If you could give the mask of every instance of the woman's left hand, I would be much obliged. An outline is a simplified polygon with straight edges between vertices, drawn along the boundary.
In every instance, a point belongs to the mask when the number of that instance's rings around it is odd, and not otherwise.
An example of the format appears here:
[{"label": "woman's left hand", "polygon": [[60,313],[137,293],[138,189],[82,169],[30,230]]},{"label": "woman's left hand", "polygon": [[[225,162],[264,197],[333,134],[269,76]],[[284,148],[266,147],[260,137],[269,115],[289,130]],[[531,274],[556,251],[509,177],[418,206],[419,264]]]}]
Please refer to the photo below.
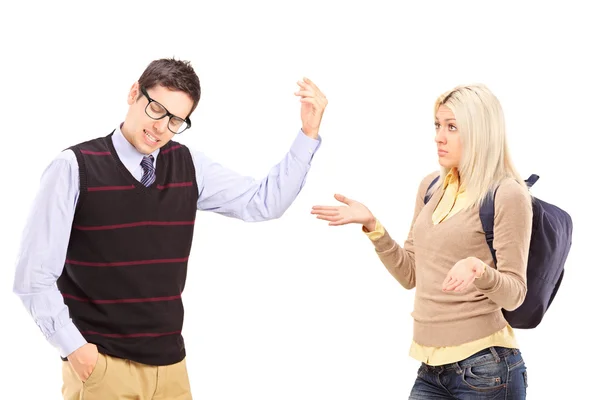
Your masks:
[{"label": "woman's left hand", "polygon": [[484,271],[484,263],[476,257],[468,257],[457,262],[448,273],[442,285],[442,290],[446,292],[461,292],[467,289],[472,284],[474,280],[482,275]]}]

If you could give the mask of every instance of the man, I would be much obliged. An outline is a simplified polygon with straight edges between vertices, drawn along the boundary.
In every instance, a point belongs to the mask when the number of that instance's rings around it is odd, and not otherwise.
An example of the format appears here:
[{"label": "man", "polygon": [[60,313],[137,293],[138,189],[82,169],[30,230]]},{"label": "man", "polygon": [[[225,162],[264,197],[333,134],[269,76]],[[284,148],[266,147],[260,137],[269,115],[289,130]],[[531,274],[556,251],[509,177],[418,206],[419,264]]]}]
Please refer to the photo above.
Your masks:
[{"label": "man", "polygon": [[14,289],[50,343],[58,349],[63,360],[63,395],[65,399],[192,399],[185,361],[185,349],[182,336],[183,308],[181,299],[192,240],[196,210],[207,210],[248,221],[263,221],[280,217],[302,189],[313,156],[320,144],[319,125],[328,100],[310,79],[299,80],[302,128],[284,159],[261,182],[242,176],[171,140],[191,126],[190,116],[200,100],[200,81],[189,63],[172,59],[160,59],[152,62],[130,89],[127,100],[129,109],[123,123],[107,136],[78,144],[64,151],[48,167],[41,178],[41,186],[25,229],[17,266]]}]

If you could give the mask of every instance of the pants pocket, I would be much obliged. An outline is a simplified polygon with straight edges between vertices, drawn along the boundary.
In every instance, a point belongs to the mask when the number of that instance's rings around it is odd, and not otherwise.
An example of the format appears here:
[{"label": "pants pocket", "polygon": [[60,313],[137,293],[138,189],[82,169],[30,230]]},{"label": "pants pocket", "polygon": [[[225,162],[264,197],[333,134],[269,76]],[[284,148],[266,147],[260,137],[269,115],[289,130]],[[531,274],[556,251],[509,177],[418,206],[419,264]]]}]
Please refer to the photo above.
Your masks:
[{"label": "pants pocket", "polygon": [[99,367],[101,367],[103,363],[102,362],[101,358],[103,357],[102,353],[98,353],[98,358],[96,359],[96,363],[92,372],[88,377],[83,383],[89,382],[91,378],[91,380],[92,380],[96,379],[96,375],[100,374],[101,372]]},{"label": "pants pocket", "polygon": [[83,384],[84,388],[98,383],[102,381],[106,374],[107,370],[107,358],[103,353],[98,353],[98,358],[95,366],[87,380]]},{"label": "pants pocket", "polygon": [[506,386],[507,374],[508,373],[506,364],[502,362],[498,363],[494,362],[488,362],[483,364],[466,367],[463,372],[462,380],[470,389],[479,390],[493,390],[502,388]]},{"label": "pants pocket", "polygon": [[68,361],[63,361],[62,371],[63,379],[62,392],[64,400],[87,400],[102,399],[102,397],[94,397],[93,393],[98,391],[102,387],[101,383],[105,381],[108,367],[107,364],[108,363],[107,356],[99,353],[94,369],[86,381],[83,383]]}]

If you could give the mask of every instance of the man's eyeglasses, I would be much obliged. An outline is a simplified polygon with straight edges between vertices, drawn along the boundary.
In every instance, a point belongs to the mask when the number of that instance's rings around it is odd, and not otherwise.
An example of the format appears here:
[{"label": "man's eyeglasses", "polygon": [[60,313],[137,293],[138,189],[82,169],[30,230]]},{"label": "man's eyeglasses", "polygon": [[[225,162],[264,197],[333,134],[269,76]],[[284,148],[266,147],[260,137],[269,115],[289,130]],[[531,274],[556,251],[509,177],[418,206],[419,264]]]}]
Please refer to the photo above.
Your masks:
[{"label": "man's eyeglasses", "polygon": [[146,114],[151,118],[155,120],[159,120],[169,115],[168,129],[175,134],[179,134],[191,127],[191,121],[188,116],[185,120],[170,113],[163,105],[151,98],[149,96],[145,88],[141,85],[140,89],[142,93],[147,99],[148,103],[145,109]]}]

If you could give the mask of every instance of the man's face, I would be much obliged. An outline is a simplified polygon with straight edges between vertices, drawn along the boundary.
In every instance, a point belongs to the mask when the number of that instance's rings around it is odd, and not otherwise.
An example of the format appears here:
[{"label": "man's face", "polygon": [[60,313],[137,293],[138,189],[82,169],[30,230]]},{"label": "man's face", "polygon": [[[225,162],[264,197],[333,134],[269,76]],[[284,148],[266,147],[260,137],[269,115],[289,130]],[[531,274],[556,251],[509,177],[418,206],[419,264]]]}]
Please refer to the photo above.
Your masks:
[{"label": "man's face", "polygon": [[[180,123],[188,117],[193,105],[193,101],[189,95],[184,92],[170,89],[159,85],[149,88],[141,88],[137,82],[130,89],[127,101],[130,106],[123,126],[122,131],[127,140],[142,154],[149,154],[168,143],[173,137],[180,126]],[[174,114],[174,117],[165,116],[159,119],[153,119],[167,113]],[[142,93],[145,89],[148,97]]]}]

